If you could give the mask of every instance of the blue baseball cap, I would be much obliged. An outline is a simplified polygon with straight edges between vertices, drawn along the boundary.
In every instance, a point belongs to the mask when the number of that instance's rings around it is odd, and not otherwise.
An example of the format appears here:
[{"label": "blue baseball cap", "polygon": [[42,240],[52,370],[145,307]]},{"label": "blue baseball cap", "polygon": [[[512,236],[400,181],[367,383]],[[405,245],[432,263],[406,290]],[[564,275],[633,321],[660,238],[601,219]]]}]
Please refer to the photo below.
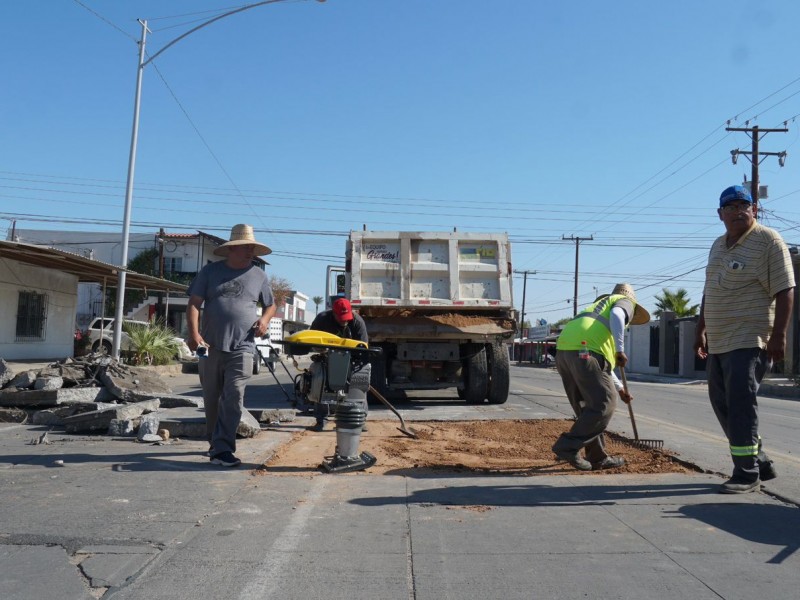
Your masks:
[{"label": "blue baseball cap", "polygon": [[740,185],[735,185],[725,189],[720,196],[719,205],[721,208],[733,201],[744,201],[752,204],[752,198],[750,193],[747,189]]}]

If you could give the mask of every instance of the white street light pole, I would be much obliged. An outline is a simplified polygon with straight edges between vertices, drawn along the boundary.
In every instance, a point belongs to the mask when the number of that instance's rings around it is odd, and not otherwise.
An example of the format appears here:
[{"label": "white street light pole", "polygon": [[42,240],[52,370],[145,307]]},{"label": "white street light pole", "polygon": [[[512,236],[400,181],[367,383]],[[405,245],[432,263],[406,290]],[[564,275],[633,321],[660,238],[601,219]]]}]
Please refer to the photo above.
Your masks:
[{"label": "white street light pole", "polygon": [[[112,355],[118,359],[120,355],[120,347],[123,319],[130,222],[139,120],[143,68],[170,47],[194,32],[210,24],[228,16],[263,5],[286,1],[288,0],[264,0],[229,11],[204,22],[176,38],[167,44],[147,60],[144,61],[146,36],[149,31],[146,20],[138,20],[142,27],[137,73],[132,134],[128,168],[122,238],[122,244],[121,269],[119,274],[113,338]],[[326,0],[315,0],[322,3]]]},{"label": "white street light pole", "polygon": [[121,269],[119,273],[113,337],[112,354],[115,358],[119,359],[126,281],[126,272],[128,260],[128,251],[133,188],[140,108],[142,78],[144,67],[144,61],[146,38],[148,32],[147,21],[139,20],[142,30],[139,52],[134,107],[134,112],[125,199],[122,239]]}]

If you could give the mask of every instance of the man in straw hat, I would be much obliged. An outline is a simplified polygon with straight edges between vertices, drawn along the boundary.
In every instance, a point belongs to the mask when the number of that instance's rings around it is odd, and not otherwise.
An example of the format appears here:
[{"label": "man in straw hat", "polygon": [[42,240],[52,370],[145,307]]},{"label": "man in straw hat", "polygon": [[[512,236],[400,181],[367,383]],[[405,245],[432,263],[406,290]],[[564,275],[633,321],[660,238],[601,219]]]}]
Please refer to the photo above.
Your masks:
[{"label": "man in straw hat", "polygon": [[[272,253],[269,248],[255,240],[253,229],[250,225],[238,224],[231,229],[230,240],[214,250],[214,254],[225,259],[206,265],[195,277],[188,290],[187,322],[189,331],[188,345],[193,350],[198,350],[200,379],[203,393],[210,461],[214,464],[229,467],[237,466],[241,461],[235,456],[236,444],[236,431],[241,420],[245,387],[252,373],[255,347],[255,337],[262,337],[267,333],[270,320],[276,311],[270,286],[265,271],[253,264],[254,257]],[[203,309],[202,326],[198,323],[201,305]],[[259,303],[262,308],[261,317],[256,316]]]},{"label": "man in straw hat", "polygon": [[733,464],[732,477],[720,487],[720,493],[744,493],[758,491],[762,482],[777,477],[773,464],[764,452],[758,429],[757,391],[763,377],[775,362],[783,360],[786,346],[786,333],[792,309],[795,284],[790,254],[785,243],[776,231],[758,224],[750,192],[742,186],[735,185],[725,189],[720,196],[718,214],[727,231],[713,243],[709,256],[700,315],[697,325],[694,347],[698,357],[707,358],[708,391],[712,407],[728,440]]},{"label": "man in straw hat", "polygon": [[[556,367],[562,379],[567,396],[577,418],[570,430],[560,436],[553,447],[554,454],[580,470],[598,470],[624,466],[624,458],[609,456],[605,450],[603,435],[614,413],[617,394],[627,403],[632,399],[613,373],[614,366],[624,367],[628,360],[624,350],[624,332],[627,324],[645,324],[651,319],[648,311],[638,304],[634,291],[628,283],[622,283],[615,286],[611,294],[598,297],[595,302],[567,323],[557,341]],[[579,454],[585,448],[585,458]]]}]

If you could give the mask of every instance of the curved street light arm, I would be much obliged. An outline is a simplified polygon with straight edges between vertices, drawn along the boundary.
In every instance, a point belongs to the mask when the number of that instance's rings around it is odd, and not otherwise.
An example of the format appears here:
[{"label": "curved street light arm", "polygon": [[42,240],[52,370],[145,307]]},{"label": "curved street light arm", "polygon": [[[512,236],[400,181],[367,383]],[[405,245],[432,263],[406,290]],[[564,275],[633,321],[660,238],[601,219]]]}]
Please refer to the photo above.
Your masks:
[{"label": "curved street light arm", "polygon": [[[170,42],[149,58],[142,63],[142,67],[146,66],[162,53],[181,40],[198,30],[226,17],[249,9],[268,4],[286,1],[287,0],[263,0],[263,1],[241,7],[224,13],[204,22],[181,35]],[[316,0],[323,3],[326,0]]]}]

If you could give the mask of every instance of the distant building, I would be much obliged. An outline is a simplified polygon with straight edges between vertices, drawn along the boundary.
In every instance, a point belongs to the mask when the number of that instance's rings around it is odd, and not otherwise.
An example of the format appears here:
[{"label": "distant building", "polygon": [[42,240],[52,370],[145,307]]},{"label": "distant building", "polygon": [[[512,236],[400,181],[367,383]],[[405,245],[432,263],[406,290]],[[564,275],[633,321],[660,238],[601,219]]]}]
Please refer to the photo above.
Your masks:
[{"label": "distant building", "polygon": [[[212,252],[228,240],[199,230],[195,233],[170,233],[163,231],[152,234],[130,234],[128,256],[129,261],[148,249],[158,251],[153,270],[165,278],[188,285],[200,269],[208,263],[223,260]],[[55,248],[118,266],[122,259],[121,237],[118,233],[15,229],[15,241]],[[187,336],[186,309],[188,302],[187,294],[158,294],[154,292],[126,314],[126,318],[138,320],[149,320],[160,315],[164,316],[167,325],[183,336]],[[284,306],[270,325],[270,338],[277,340],[282,339],[287,327],[296,330],[307,328],[305,321],[308,296],[294,290]],[[103,285],[96,283],[79,283],[75,319],[75,326],[82,329],[95,317],[104,316]],[[258,257],[252,262],[263,270],[269,263]]]}]

